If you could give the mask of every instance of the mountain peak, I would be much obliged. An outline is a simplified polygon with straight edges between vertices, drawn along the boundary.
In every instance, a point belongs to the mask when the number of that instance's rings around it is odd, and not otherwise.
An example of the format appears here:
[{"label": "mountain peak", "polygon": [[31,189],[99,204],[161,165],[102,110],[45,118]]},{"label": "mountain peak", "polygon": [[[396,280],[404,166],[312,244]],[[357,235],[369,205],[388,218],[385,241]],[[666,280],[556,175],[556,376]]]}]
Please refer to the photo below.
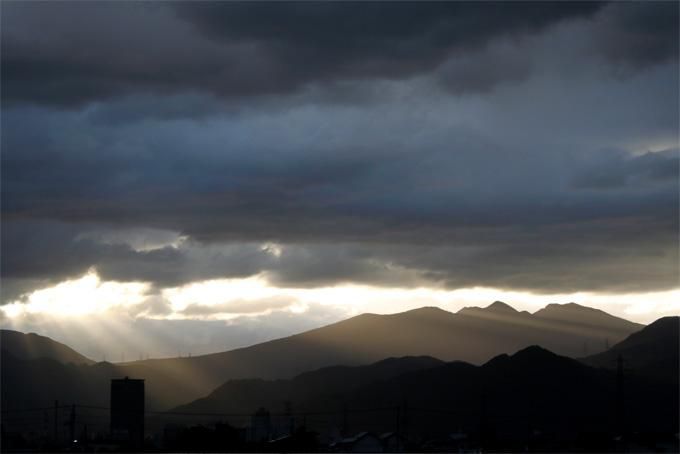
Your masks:
[{"label": "mountain peak", "polygon": [[551,357],[555,357],[559,356],[549,350],[542,347],[538,345],[531,345],[520,350],[511,355],[511,358],[530,358],[534,359],[536,358]]},{"label": "mountain peak", "polygon": [[550,303],[543,308],[535,312],[534,315],[559,314],[580,314],[601,315],[612,316],[606,312],[599,309],[578,304],[573,302],[563,304],[555,303]]},{"label": "mountain peak", "polygon": [[509,312],[518,312],[513,307],[501,301],[496,301],[491,304],[484,309],[487,310],[498,311]]},{"label": "mountain peak", "polygon": [[519,367],[523,369],[538,367],[551,367],[557,364],[577,364],[577,362],[567,357],[556,354],[553,352],[537,345],[532,345],[521,349],[511,355],[505,354],[499,355],[493,358],[483,365],[484,368],[515,367]]},{"label": "mountain peak", "polygon": [[493,313],[518,314],[519,312],[511,306],[501,301],[496,301],[485,307],[479,307],[475,306],[469,307],[465,307],[458,311],[459,314],[467,315],[471,315],[489,313]]},{"label": "mountain peak", "polygon": [[603,325],[618,329],[640,329],[644,326],[610,314],[602,310],[581,305],[572,302],[565,304],[560,304],[552,303],[533,313],[534,317],[546,320],[563,321],[574,323],[593,325]]},{"label": "mountain peak", "polygon": [[537,345],[532,345],[521,349],[511,355],[503,354],[498,355],[487,362],[484,366],[487,367],[494,367],[512,362],[516,363],[537,362],[543,362],[560,356],[546,349]]},{"label": "mountain peak", "polygon": [[551,303],[547,305],[539,311],[588,311],[588,312],[599,311],[599,310],[578,304],[573,302],[561,304],[557,303]]},{"label": "mountain peak", "polygon": [[[425,306],[418,308],[407,311],[404,313],[412,314],[416,314],[423,315],[430,314],[434,315],[441,314],[449,314],[451,313],[439,307],[435,306]],[[398,313],[393,315],[402,315]]]}]

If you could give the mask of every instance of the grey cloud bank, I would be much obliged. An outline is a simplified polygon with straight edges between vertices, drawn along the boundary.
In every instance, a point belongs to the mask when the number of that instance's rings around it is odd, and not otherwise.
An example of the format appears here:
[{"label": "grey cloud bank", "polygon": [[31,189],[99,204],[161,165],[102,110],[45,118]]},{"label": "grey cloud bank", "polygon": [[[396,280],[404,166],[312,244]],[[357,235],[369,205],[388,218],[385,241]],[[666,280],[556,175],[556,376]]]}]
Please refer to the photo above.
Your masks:
[{"label": "grey cloud bank", "polygon": [[187,90],[204,90],[220,96],[241,98],[294,91],[310,83],[325,83],[344,79],[399,78],[430,70],[452,53],[473,50],[496,38],[536,32],[561,20],[593,14],[602,6],[597,3],[552,4],[508,3],[357,3],[300,3],[266,2],[253,4],[233,2],[124,3],[106,2],[87,4],[76,2],[60,2],[51,4],[8,3],[3,15],[3,80],[7,100],[66,105],[76,105],[129,93],[150,91],[161,94]]},{"label": "grey cloud bank", "polygon": [[[585,291],[633,292],[678,288],[678,5],[673,3],[317,3],[7,3],[2,6],[2,299],[5,304],[34,289],[81,275],[93,266],[104,280],[150,282],[156,290],[209,279],[263,275],[274,284],[299,288],[358,282],[387,286],[495,287],[544,293]],[[186,313],[206,311],[198,300]],[[267,249],[265,243],[279,244],[280,254]]]}]

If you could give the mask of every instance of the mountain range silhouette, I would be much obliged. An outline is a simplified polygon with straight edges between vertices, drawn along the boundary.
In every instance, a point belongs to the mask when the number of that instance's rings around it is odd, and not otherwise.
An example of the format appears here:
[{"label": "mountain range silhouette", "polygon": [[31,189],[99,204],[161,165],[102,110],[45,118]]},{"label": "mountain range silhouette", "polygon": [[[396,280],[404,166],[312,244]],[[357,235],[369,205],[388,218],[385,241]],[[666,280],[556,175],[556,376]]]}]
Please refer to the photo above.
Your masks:
[{"label": "mountain range silhouette", "polygon": [[[528,446],[541,450],[612,449],[612,434],[673,434],[678,425],[678,346],[680,317],[664,317],[645,327],[578,304],[549,305],[535,313],[519,312],[504,303],[496,302],[485,308],[465,308],[454,314],[431,306],[393,315],[366,314],[311,331],[241,349],[198,357],[140,361],[129,363],[94,363],[68,347],[43,336],[2,330],[2,409],[4,413],[48,406],[56,400],[65,404],[80,404],[80,420],[102,420],[101,409],[108,408],[110,379],[128,376],[145,379],[147,409],[156,412],[147,418],[147,429],[159,433],[179,416],[194,415],[196,424],[217,418],[228,426],[239,427],[259,408],[270,410],[281,428],[296,425],[317,434],[324,443],[338,436],[364,430],[389,433],[395,430],[422,449],[439,450],[432,440],[454,429],[486,449],[523,450]],[[12,430],[13,419],[3,420],[3,429]],[[582,356],[589,344],[594,354]],[[44,423],[37,422],[32,430],[40,430]]]},{"label": "mountain range silhouette", "polygon": [[[393,406],[412,413],[411,430],[425,437],[455,427],[467,433],[477,433],[483,410],[495,424],[494,433],[506,439],[515,437],[518,444],[523,443],[528,424],[536,431],[557,434],[564,439],[556,441],[562,446],[578,432],[602,433],[616,431],[618,389],[616,371],[611,368],[594,368],[587,365],[602,355],[591,356],[581,361],[558,355],[538,346],[529,346],[511,355],[500,354],[479,367],[460,361],[444,362],[428,357],[393,358],[365,366],[324,368],[299,375],[289,380],[268,380],[256,379],[230,380],[207,396],[172,410],[179,412],[243,413],[258,407],[282,410],[286,402],[294,402],[297,411],[312,413],[337,412],[343,405],[356,410],[389,408],[382,412],[361,411],[351,416],[354,427],[372,427],[377,431],[388,431],[394,427]],[[659,381],[657,374],[644,367],[628,369],[625,400],[629,425],[640,431],[673,431],[678,425],[678,368],[665,370],[669,374]],[[668,317],[659,320],[618,344],[605,354],[613,355],[625,350],[629,364],[644,364],[645,350],[629,350],[625,347],[642,336],[647,347],[662,352],[667,339],[679,335],[680,317]],[[656,360],[677,361],[677,355],[671,347]],[[328,421],[307,424],[323,434]]]},{"label": "mountain range silhouette", "polygon": [[[604,351],[607,343],[615,344],[644,326],[578,304],[549,305],[534,314],[516,311],[505,303],[496,302],[485,308],[465,308],[454,314],[432,306],[390,315],[363,314],[343,321],[299,334],[235,350],[201,356],[147,360],[113,364],[100,363],[87,368],[83,357],[49,355],[25,356],[23,350],[8,350],[3,359],[12,362],[17,374],[38,381],[33,388],[50,388],[36,369],[56,368],[54,364],[47,362],[27,364],[26,360],[40,357],[62,362],[78,363],[82,366],[67,368],[69,374],[85,375],[81,382],[97,381],[98,377],[117,376],[144,377],[148,382],[147,403],[149,408],[157,410],[169,409],[205,396],[229,379],[248,378],[276,379],[293,377],[304,372],[334,365],[352,366],[373,363],[389,357],[428,356],[445,361],[455,360],[481,364],[502,353],[511,353],[531,345],[539,345],[561,355],[579,357]],[[20,373],[25,368],[33,369],[30,373]],[[16,397],[9,396],[8,404]],[[66,398],[72,394],[64,391]],[[24,400],[33,400],[29,395]]]}]

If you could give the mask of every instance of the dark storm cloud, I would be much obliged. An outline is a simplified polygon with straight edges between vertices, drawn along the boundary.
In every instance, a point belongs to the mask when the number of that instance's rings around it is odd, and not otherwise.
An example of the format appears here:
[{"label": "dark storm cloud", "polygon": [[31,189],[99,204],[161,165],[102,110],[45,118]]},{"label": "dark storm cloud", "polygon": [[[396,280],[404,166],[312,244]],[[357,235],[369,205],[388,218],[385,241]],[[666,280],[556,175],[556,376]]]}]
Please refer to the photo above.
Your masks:
[{"label": "dark storm cloud", "polygon": [[[0,306],[13,301],[25,301],[27,295],[36,289],[48,287],[54,283],[53,278],[44,279],[22,278],[13,278],[3,276],[2,281],[2,285],[0,291]],[[0,312],[0,322],[5,314]]]},{"label": "dark storm cloud", "polygon": [[[599,291],[618,292],[634,292],[671,289],[678,285],[677,221],[647,217],[628,219],[605,218],[584,223],[579,222],[527,227],[436,229],[423,226],[408,237],[409,242],[340,242],[320,244],[281,244],[278,256],[260,244],[245,245],[223,244],[188,244],[151,251],[135,251],[123,245],[91,244],[93,255],[90,261],[82,257],[83,273],[88,265],[94,267],[102,279],[124,281],[143,280],[160,287],[172,287],[208,279],[244,277],[261,273],[273,284],[284,287],[314,287],[350,283],[398,287],[439,286],[451,289],[476,286],[484,286],[545,292]],[[67,277],[57,261],[66,261],[76,248],[67,243],[65,249],[56,244],[39,251],[26,251],[21,257],[28,267],[49,255],[53,260],[40,270],[50,277],[75,278],[82,274],[77,272]],[[208,308],[197,302],[184,314],[193,316],[221,312],[247,312],[247,303]],[[32,273],[11,273],[12,269],[3,264],[9,283],[27,282],[26,292],[36,283]],[[168,307],[153,298],[136,310],[157,314]],[[3,287],[3,303],[12,301],[20,292],[6,293]],[[255,312],[272,307],[269,301],[252,307]],[[55,226],[45,226],[34,234],[46,232]],[[387,225],[384,232],[388,237],[393,233]],[[42,281],[43,286],[60,280]],[[8,248],[6,254],[15,254],[16,250]]]},{"label": "dark storm cloud", "polygon": [[560,224],[540,227],[530,230],[518,228],[488,233],[486,243],[477,238],[466,242],[464,247],[449,246],[429,247],[419,252],[395,250],[391,258],[407,267],[416,265],[428,271],[428,278],[443,281],[446,287],[457,288],[481,285],[499,288],[510,288],[548,293],[557,291],[568,293],[577,288],[582,291],[619,292],[640,292],[675,288],[678,284],[677,220],[641,219],[605,219],[584,223]]},{"label": "dark storm cloud", "polygon": [[[157,122],[108,127],[93,125],[85,114],[56,115],[28,110],[7,112],[3,119],[3,150],[23,150],[3,153],[3,208],[6,219],[51,217],[66,222],[98,222],[129,226],[146,226],[181,232],[203,241],[237,240],[324,241],[328,236],[350,240],[367,237],[400,239],[401,232],[415,233],[423,226],[446,228],[453,226],[503,226],[521,220],[532,224],[651,213],[673,207],[673,174],[658,179],[678,163],[673,150],[630,160],[623,151],[609,153],[541,148],[533,144],[502,145],[481,135],[443,124],[428,126],[424,136],[420,125],[431,121],[409,114],[380,120],[379,115],[391,115],[389,105],[374,115],[313,111],[273,118],[247,118],[240,121],[190,122]],[[603,195],[568,190],[602,174],[613,179],[637,175],[622,193]],[[640,123],[640,115],[631,120]]]},{"label": "dark storm cloud", "polygon": [[[562,225],[537,228],[530,232],[525,229],[493,229],[484,234],[469,232],[449,233],[449,241],[442,238],[429,244],[345,244],[322,248],[308,247],[293,253],[307,256],[307,262],[284,261],[279,268],[270,272],[272,283],[283,286],[305,286],[332,285],[338,282],[357,282],[398,287],[438,286],[451,289],[481,286],[545,293],[583,291],[615,292],[634,292],[671,289],[677,286],[678,258],[676,243],[677,222],[661,226],[653,220],[632,220],[628,222],[609,220],[592,225],[578,226]],[[336,256],[342,253],[352,259],[338,263]],[[380,271],[392,279],[379,281]],[[652,239],[647,232],[655,232]]]},{"label": "dark storm cloud", "polygon": [[[149,250],[137,250],[124,243],[106,243],[84,234],[96,230],[91,227],[51,222],[11,221],[2,226],[2,263],[3,277],[11,280],[17,285],[24,280],[39,280],[43,283],[78,277],[94,267],[104,280],[129,281],[147,281],[159,286],[174,286],[194,281],[222,277],[247,277],[271,266],[270,255],[259,245],[234,245],[218,248],[193,244],[189,241],[178,246],[162,246]],[[14,297],[18,292],[11,292]]]},{"label": "dark storm cloud", "polygon": [[[678,72],[672,8],[665,4],[486,3],[366,3],[347,5],[339,3],[58,3],[3,4],[3,98],[2,133],[2,300],[8,302],[30,289],[79,276],[94,267],[104,280],[151,282],[153,291],[208,279],[263,275],[276,285],[300,287],[358,283],[403,287],[437,285],[453,288],[482,285],[546,292],[587,290],[620,292],[665,289],[678,286]],[[140,312],[163,315],[168,309],[155,292]],[[242,106],[226,108],[216,96],[239,96]]]},{"label": "dark storm cloud", "polygon": [[654,63],[678,58],[679,48],[680,4],[676,2],[655,2],[651,4],[643,2],[632,2],[628,4],[618,3],[610,6],[611,12],[603,21],[603,26],[597,30],[597,47],[606,57],[616,62],[638,66],[646,66]]},{"label": "dark storm cloud", "polygon": [[[174,227],[184,221],[184,230],[208,243],[183,240],[174,246],[160,244],[153,250],[136,250],[122,240],[107,240],[107,234],[97,235],[97,224],[72,225],[19,221],[6,222],[3,231],[3,276],[15,281],[75,278],[93,266],[104,280],[147,281],[158,287],[172,287],[200,280],[240,277],[263,273],[277,286],[310,287],[350,282],[403,287],[433,284],[454,288],[480,285],[541,291],[601,290],[630,291],[671,288],[677,284],[677,150],[631,158],[623,154],[608,154],[608,165],[619,185],[586,184],[604,163],[576,172],[582,184],[573,192],[537,197],[537,186],[528,187],[524,197],[516,186],[515,193],[486,200],[479,186],[464,185],[470,191],[465,201],[456,201],[458,196],[409,185],[402,193],[392,187],[393,203],[377,192],[387,181],[398,180],[406,183],[409,176],[399,165],[387,169],[382,181],[371,172],[349,186],[337,186],[353,205],[322,208],[334,191],[321,192],[327,181],[309,182],[304,172],[297,177],[316,190],[307,193],[306,207],[289,214],[279,213],[277,203],[295,204],[294,196],[281,191],[281,175],[257,175],[259,195],[247,187],[235,198],[239,202],[230,206],[222,199],[204,199],[200,207],[181,202],[145,214],[146,224],[163,224],[171,212]],[[274,240],[283,243],[278,255],[260,241]],[[431,178],[437,177],[432,166],[443,166],[436,158],[424,171]],[[53,206],[54,214],[63,209],[63,219],[72,218],[72,208]],[[143,215],[137,212],[131,220],[119,219],[132,224]],[[98,219],[97,211],[87,217],[90,224]],[[351,208],[355,217],[342,213]],[[532,196],[530,202],[516,200]],[[287,184],[296,182],[289,174]],[[419,165],[411,158],[409,166]],[[432,162],[433,155],[422,158]]]},{"label": "dark storm cloud", "polygon": [[39,279],[43,280],[52,279],[59,280],[77,275],[83,274],[95,260],[102,249],[89,242],[80,242],[75,239],[79,232],[78,228],[57,223],[49,223],[45,225],[38,225],[34,223],[16,222],[4,222],[2,230],[2,267],[3,277],[11,279]]},{"label": "dark storm cloud", "polygon": [[678,150],[667,150],[652,153],[648,153],[628,159],[603,159],[599,165],[595,165],[585,173],[576,177],[574,183],[577,188],[606,189],[619,188],[628,185],[649,185],[660,181],[677,182],[680,177],[680,159],[678,155]]},{"label": "dark storm cloud", "polygon": [[388,77],[395,78],[430,70],[452,52],[475,50],[495,38],[535,31],[561,20],[590,15],[603,5],[594,2],[568,4],[485,2],[382,3],[378,2],[352,3],[260,3],[253,5],[235,3],[183,4],[179,9],[179,14],[195,24],[197,29],[216,41],[241,41],[258,43],[271,52],[281,65],[286,67],[279,80],[295,85],[301,82],[339,78]]},{"label": "dark storm cloud", "polygon": [[[202,244],[189,240],[184,240],[173,246],[161,245],[151,250],[138,250],[123,242],[109,242],[108,233],[98,234],[102,229],[92,225],[76,226],[50,222],[34,222],[16,221],[7,223],[2,232],[3,253],[2,258],[3,279],[8,283],[8,287],[3,286],[2,303],[10,302],[31,289],[78,277],[93,268],[103,280],[149,282],[158,288],[179,286],[201,280],[248,277],[263,272],[273,281],[292,287],[330,285],[340,282],[355,282],[393,286],[419,283],[416,271],[402,270],[381,263],[374,253],[357,247],[322,245],[288,245],[278,254],[274,254],[269,246],[259,243]],[[151,298],[139,311],[157,311],[165,309]],[[192,315],[198,315],[203,307],[191,307]],[[230,312],[237,312],[236,307],[242,308],[245,303],[234,307]]]},{"label": "dark storm cloud", "polygon": [[[35,3],[8,3],[3,9],[2,80],[5,102],[25,101],[70,106],[137,92],[171,93],[205,91],[221,96],[236,97],[293,92],[306,85],[367,78],[401,78],[429,71],[454,53],[463,53],[477,49],[493,39],[537,31],[562,20],[592,15],[603,6],[597,2],[553,3],[486,2],[384,3],[241,3],[235,2],[159,4],[98,2],[94,4],[58,2],[53,4]],[[470,81],[469,89],[476,90],[476,81]],[[501,70],[495,78],[503,79]]]}]

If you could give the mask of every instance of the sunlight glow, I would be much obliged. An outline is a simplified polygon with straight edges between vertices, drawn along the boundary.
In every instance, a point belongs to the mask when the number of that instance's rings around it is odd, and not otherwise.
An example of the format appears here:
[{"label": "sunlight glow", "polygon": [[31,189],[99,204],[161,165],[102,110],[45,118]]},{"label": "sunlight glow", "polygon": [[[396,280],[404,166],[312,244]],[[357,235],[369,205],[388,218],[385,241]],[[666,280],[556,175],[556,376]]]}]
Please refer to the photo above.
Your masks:
[{"label": "sunlight glow", "polygon": [[261,250],[266,252],[272,255],[277,258],[280,257],[283,251],[282,247],[278,244],[274,243],[266,243],[262,245]]},{"label": "sunlight glow", "polygon": [[265,279],[260,276],[256,276],[248,278],[212,280],[189,284],[182,287],[163,289],[162,296],[169,301],[174,312],[180,312],[184,310],[191,304],[201,304],[207,306],[214,306],[228,302],[233,299],[254,301],[277,296],[281,294],[280,289],[268,285]]},{"label": "sunlight glow", "polygon": [[3,307],[6,315],[13,317],[26,313],[32,314],[39,313],[45,313],[64,316],[76,316],[103,312],[118,306],[127,307],[141,303],[145,298],[145,294],[150,285],[144,283],[130,282],[126,283],[110,282],[102,282],[95,272],[91,271],[79,279],[65,281],[52,287],[38,290],[29,295],[26,303],[14,302]]},{"label": "sunlight glow", "polygon": [[[153,318],[166,319],[228,320],[240,316],[255,316],[283,310],[295,314],[304,314],[313,304],[341,310],[349,316],[367,312],[384,314],[400,312],[425,306],[436,306],[453,313],[467,306],[486,306],[496,300],[503,300],[518,310],[533,312],[551,303],[565,304],[571,302],[601,309],[614,315],[645,323],[665,315],[680,314],[680,289],[642,294],[602,294],[585,292],[566,294],[543,294],[479,287],[450,290],[439,288],[389,288],[364,285],[345,285],[316,288],[288,288],[271,286],[263,274],[247,278],[209,280],[161,290],[160,298],[170,304],[171,313],[152,315]],[[149,285],[144,283],[102,282],[93,270],[80,278],[63,282],[51,287],[35,291],[28,296],[25,302],[16,301],[2,308],[5,316],[12,318],[25,314],[45,314],[55,316],[78,316],[122,309],[128,311],[148,300]],[[200,305],[202,310],[198,312],[185,311],[190,305]]]}]

